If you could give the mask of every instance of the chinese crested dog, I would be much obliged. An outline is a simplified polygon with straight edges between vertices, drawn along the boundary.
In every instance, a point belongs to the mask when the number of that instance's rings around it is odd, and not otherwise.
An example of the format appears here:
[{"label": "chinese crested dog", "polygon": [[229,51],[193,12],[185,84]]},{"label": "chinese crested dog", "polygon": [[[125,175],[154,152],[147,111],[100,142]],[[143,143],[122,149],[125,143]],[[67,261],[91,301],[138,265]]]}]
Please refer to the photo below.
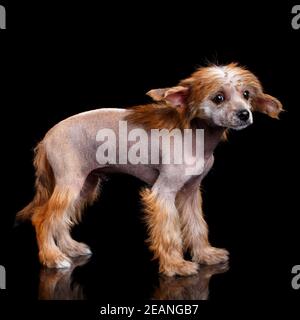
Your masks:
[{"label": "chinese crested dog", "polygon": [[[225,66],[210,66],[200,68],[188,78],[183,80],[175,87],[151,90],[147,94],[153,99],[152,103],[127,109],[99,109],[75,115],[62,121],[49,130],[35,150],[34,164],[36,171],[36,193],[32,202],[19,212],[17,218],[21,220],[30,219],[35,228],[39,250],[39,257],[42,264],[52,268],[70,268],[72,263],[71,257],[91,254],[90,248],[86,244],[77,242],[70,236],[70,230],[73,225],[79,222],[85,205],[93,203],[97,197],[102,176],[114,171],[133,175],[144,181],[147,185],[141,192],[149,234],[149,246],[159,263],[159,271],[167,276],[180,275],[185,276],[197,273],[198,264],[216,264],[228,260],[228,251],[211,246],[208,237],[208,228],[203,216],[200,188],[201,182],[212,166],[214,161],[213,153],[215,148],[229,128],[240,130],[250,125],[254,122],[252,113],[256,111],[264,113],[273,118],[277,118],[282,109],[281,103],[275,98],[263,92],[262,86],[256,76],[246,69],[233,63]],[[99,144],[96,138],[100,129],[108,129],[115,134],[114,143],[118,145],[120,141],[119,128],[120,121],[126,121],[129,130],[143,129],[150,141],[150,130],[155,129],[167,129],[170,135],[173,129],[181,132],[189,128],[194,136],[197,129],[204,129],[204,139],[203,166],[191,174],[186,174],[186,169],[197,161],[195,153],[195,144],[185,150],[185,160],[181,164],[157,162],[159,163],[98,163],[96,155]],[[160,161],[166,151],[158,140],[150,142],[160,149]],[[187,250],[191,253],[192,261],[184,260],[184,254]],[[122,152],[118,151],[117,157],[122,157],[127,151],[124,147]],[[127,149],[133,146],[133,141],[128,141]]]}]

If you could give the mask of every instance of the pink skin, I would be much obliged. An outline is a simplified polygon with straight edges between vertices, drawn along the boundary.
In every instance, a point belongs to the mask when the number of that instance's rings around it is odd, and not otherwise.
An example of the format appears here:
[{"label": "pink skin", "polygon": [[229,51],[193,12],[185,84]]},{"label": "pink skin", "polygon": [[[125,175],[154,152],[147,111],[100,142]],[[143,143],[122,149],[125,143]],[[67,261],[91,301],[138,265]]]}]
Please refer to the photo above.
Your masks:
[{"label": "pink skin", "polygon": [[[92,172],[120,172],[129,174],[139,178],[152,186],[157,179],[159,174],[172,171],[178,181],[178,172],[184,172],[185,165],[165,165],[161,164],[151,165],[137,165],[125,164],[99,165],[96,159],[96,151],[101,142],[97,142],[95,138],[98,131],[104,128],[109,128],[113,130],[118,138],[119,123],[130,111],[123,109],[99,109],[73,116],[61,122],[51,129],[46,135],[43,141],[46,149],[48,159],[55,175],[56,183],[65,186],[70,184],[75,188],[81,188],[87,177]],[[206,127],[205,134],[205,163],[212,157],[214,149],[220,140],[225,128],[220,128],[217,130],[208,130],[205,122],[197,121],[197,128],[202,128]],[[192,177],[180,174],[182,177],[176,184],[177,191]],[[128,131],[139,127],[128,123]],[[128,143],[128,149],[130,148],[133,143]],[[203,177],[205,172],[198,174]],[[151,135],[149,134],[149,145],[150,143]],[[210,166],[212,165],[210,160]]]}]

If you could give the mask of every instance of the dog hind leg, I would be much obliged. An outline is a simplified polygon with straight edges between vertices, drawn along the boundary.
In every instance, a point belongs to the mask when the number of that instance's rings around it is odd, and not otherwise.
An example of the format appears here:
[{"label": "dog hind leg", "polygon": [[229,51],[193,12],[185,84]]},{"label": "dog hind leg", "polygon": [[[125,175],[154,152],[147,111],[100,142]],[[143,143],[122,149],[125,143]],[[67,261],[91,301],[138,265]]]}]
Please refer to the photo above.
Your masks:
[{"label": "dog hind leg", "polygon": [[75,188],[56,186],[48,202],[36,210],[36,211],[32,217],[32,222],[36,230],[36,233],[39,250],[39,257],[42,264],[48,267],[59,268],[67,268],[71,266],[71,260],[61,251],[57,245],[57,241],[65,232],[65,228],[66,224],[71,224],[69,213],[73,210],[76,199],[80,191]]},{"label": "dog hind leg", "polygon": [[62,221],[62,228],[60,233],[57,238],[57,244],[61,251],[70,257],[75,257],[83,255],[88,255],[92,253],[90,249],[86,244],[76,241],[71,237],[70,232],[72,225],[77,224],[81,220],[82,212],[87,204],[91,205],[97,198],[99,192],[100,180],[98,176],[94,175],[90,175],[86,180],[80,194],[76,200],[73,206],[69,206],[69,211],[67,215],[68,218]]}]

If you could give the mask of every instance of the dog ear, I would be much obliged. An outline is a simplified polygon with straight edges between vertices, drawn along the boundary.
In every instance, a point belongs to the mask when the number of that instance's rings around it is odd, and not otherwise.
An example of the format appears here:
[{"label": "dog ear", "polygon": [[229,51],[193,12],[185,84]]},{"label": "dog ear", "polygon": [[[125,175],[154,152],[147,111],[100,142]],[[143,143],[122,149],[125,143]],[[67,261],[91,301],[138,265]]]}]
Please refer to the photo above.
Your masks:
[{"label": "dog ear", "polygon": [[280,112],[284,111],[281,102],[277,99],[272,96],[263,93],[253,98],[252,103],[253,110],[256,111],[264,113],[273,118],[279,119],[278,115],[279,116]]},{"label": "dog ear", "polygon": [[180,107],[185,105],[186,99],[189,89],[186,87],[181,86],[177,86],[175,87],[159,89],[154,89],[146,93],[154,100],[157,101],[165,101],[175,107]]}]

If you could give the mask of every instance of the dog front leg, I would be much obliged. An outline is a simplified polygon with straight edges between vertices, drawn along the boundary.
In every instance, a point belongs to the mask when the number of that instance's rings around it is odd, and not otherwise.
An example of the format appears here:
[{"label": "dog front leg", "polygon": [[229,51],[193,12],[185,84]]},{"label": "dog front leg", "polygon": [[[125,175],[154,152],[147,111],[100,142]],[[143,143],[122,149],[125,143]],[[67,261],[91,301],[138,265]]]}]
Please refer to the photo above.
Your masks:
[{"label": "dog front leg", "polygon": [[179,216],[175,204],[175,198],[176,192],[170,190],[166,187],[158,186],[157,182],[151,190],[146,188],[141,193],[143,203],[145,208],[146,220],[148,224],[149,234],[149,239],[150,249],[154,252],[154,257],[159,260],[159,271],[168,276],[172,276],[176,274],[185,276],[197,273],[198,264],[183,259],[183,249],[180,226]]},{"label": "dog front leg", "polygon": [[183,244],[185,249],[190,251],[192,256],[192,260],[196,262],[211,265],[227,261],[229,253],[224,249],[219,249],[211,246],[208,239],[208,229],[206,221],[204,219],[202,208],[202,199],[198,184],[197,184],[189,188],[184,188],[177,194],[176,201],[176,205],[180,214],[181,225],[183,238]]}]

